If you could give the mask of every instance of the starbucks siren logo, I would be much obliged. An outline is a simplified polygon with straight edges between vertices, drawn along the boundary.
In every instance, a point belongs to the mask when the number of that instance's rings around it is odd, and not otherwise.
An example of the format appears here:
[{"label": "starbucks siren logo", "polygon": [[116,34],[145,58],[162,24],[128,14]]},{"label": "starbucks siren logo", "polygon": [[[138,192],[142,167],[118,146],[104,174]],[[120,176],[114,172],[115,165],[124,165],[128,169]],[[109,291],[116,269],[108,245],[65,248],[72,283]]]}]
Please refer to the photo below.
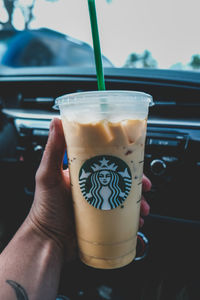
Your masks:
[{"label": "starbucks siren logo", "polygon": [[131,189],[132,179],[131,173],[129,168],[127,164],[122,160],[116,157],[112,156],[105,155],[103,156],[96,156],[86,161],[82,166],[79,173],[79,182],[81,191],[84,197],[88,202],[91,205],[98,209],[104,210],[108,210],[113,209],[117,207],[123,203],[127,197]]}]

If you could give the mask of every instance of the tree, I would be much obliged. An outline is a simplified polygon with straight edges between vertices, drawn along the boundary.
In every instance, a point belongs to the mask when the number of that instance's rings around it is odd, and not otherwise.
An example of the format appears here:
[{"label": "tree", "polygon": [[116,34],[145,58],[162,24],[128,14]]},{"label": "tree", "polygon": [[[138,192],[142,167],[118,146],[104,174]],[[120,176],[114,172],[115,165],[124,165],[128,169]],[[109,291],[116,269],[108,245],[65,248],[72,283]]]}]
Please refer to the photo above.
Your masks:
[{"label": "tree", "polygon": [[[30,23],[34,17],[33,12],[36,0],[29,1],[25,6],[20,0],[3,0],[3,3],[6,10],[8,14],[8,21],[4,23],[5,22],[0,22],[2,29],[7,29],[14,30],[13,19],[14,12],[16,8],[19,8],[21,10],[22,14],[24,17],[24,29],[28,29]],[[49,1],[51,0],[46,0]]]},{"label": "tree", "polygon": [[156,61],[152,56],[150,51],[146,50],[145,50],[141,58],[142,64],[143,62],[143,67],[146,68],[155,68],[157,66],[157,62]]},{"label": "tree", "polygon": [[[24,29],[28,29],[31,22],[34,18],[33,10],[36,2],[36,0],[30,0],[29,2],[28,0],[26,5],[20,0],[3,0],[3,3],[6,10],[8,14],[8,21],[6,22],[5,23],[0,21],[0,29],[7,29],[14,30],[13,19],[14,12],[16,8],[19,8],[21,10],[22,14],[24,17]],[[45,1],[54,2],[59,0],[47,0]],[[113,1],[111,0],[106,0],[107,3],[111,3]]]},{"label": "tree", "polygon": [[13,14],[15,7],[15,1],[3,0],[3,2],[4,6],[7,11],[8,15],[8,21],[4,23],[0,21],[0,26],[1,24],[2,29],[14,29],[14,26],[12,24],[12,20]]},{"label": "tree", "polygon": [[178,62],[170,66],[170,69],[175,70],[182,70],[186,69],[186,67],[182,62]]},{"label": "tree", "polygon": [[200,55],[198,54],[196,54],[192,56],[191,61],[189,64],[192,68],[196,70],[199,69],[200,69]]},{"label": "tree", "polygon": [[125,63],[124,67],[132,68],[136,67],[138,61],[140,61],[140,56],[136,53],[131,53],[128,57]]},{"label": "tree", "polygon": [[129,55],[125,63],[124,67],[131,68],[155,68],[157,67],[157,63],[155,59],[152,56],[151,52],[147,50],[145,50],[142,54],[132,53]]}]

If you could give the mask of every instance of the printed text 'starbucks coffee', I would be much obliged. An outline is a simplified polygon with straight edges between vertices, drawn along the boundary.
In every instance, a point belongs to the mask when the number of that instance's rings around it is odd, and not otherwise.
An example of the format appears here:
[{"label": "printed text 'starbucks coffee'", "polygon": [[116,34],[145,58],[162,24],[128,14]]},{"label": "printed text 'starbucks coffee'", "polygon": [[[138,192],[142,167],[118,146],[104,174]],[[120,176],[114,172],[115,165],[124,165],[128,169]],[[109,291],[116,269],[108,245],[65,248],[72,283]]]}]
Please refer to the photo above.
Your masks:
[{"label": "printed text 'starbucks coffee'", "polygon": [[118,268],[128,264],[134,259],[136,252],[137,234],[139,221],[145,142],[148,108],[152,100],[150,96],[144,93],[123,91],[95,92],[80,93],[63,96],[57,99],[60,110],[66,141],[74,207],[75,218],[80,258],[86,264],[93,267],[107,269]]}]

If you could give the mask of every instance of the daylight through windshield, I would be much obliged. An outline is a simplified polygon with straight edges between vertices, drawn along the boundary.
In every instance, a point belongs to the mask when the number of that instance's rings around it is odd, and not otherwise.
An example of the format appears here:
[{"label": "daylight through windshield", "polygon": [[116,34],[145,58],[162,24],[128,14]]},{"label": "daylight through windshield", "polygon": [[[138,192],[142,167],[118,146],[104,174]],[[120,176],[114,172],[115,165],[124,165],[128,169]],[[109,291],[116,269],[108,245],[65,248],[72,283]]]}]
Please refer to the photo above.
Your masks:
[{"label": "daylight through windshield", "polygon": [[[190,70],[200,71],[200,41],[198,37],[199,22],[199,0],[171,0],[167,1],[153,0],[96,0],[96,5],[104,67],[151,68]],[[58,66],[81,67],[94,67],[94,59],[92,45],[92,40],[87,0],[75,0],[71,1],[61,0],[0,0],[0,64],[14,67],[37,66]]]}]

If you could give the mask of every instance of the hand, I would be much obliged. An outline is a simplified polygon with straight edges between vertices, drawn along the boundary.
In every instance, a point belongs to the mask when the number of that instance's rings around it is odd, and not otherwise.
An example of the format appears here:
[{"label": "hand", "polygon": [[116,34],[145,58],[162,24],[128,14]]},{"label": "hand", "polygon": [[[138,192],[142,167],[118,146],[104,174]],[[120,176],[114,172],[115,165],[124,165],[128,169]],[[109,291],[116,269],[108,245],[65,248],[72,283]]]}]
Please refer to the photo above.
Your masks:
[{"label": "hand", "polygon": [[[51,122],[49,137],[39,168],[36,174],[36,186],[35,195],[32,207],[28,216],[27,221],[37,233],[45,238],[50,238],[56,242],[57,244],[64,251],[66,260],[71,260],[76,254],[77,247],[76,244],[76,239],[74,221],[69,174],[68,170],[63,170],[62,168],[64,152],[66,148],[63,130],[61,121],[59,119],[55,119]],[[142,195],[141,206],[141,216],[148,216],[150,207]],[[150,190],[151,186],[149,179],[145,176],[143,176],[143,191],[145,192]],[[140,219],[140,227],[145,223],[142,217]]]},{"label": "hand", "polygon": [[64,152],[66,148],[63,130],[61,121],[58,119],[54,119],[51,123],[48,141],[38,170],[36,174],[36,186],[34,199],[32,207],[26,221],[27,221],[32,228],[40,235],[44,238],[49,238],[56,242],[59,247],[65,255],[65,256],[69,261],[76,253],[76,244],[74,220],[71,195],[69,176],[68,170],[63,170],[62,168]]}]

